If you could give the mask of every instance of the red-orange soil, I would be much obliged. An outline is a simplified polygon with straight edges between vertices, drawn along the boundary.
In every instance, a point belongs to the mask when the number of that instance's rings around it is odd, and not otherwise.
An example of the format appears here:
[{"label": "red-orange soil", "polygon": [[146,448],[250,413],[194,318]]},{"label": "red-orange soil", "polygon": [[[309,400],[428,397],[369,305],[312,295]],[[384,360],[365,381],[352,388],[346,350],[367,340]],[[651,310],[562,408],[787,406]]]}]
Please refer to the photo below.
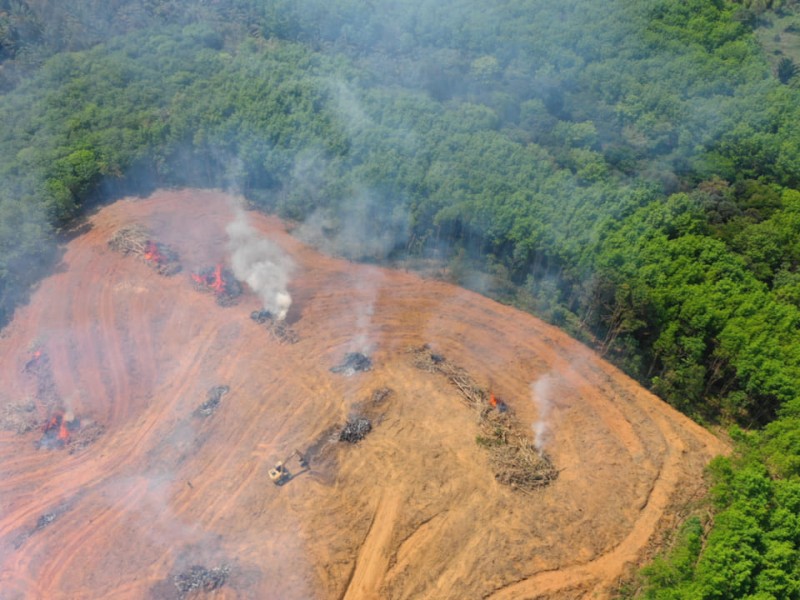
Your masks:
[{"label": "red-orange soil", "polygon": [[[233,599],[482,598],[501,599],[606,597],[621,575],[637,564],[699,486],[703,466],[725,445],[569,337],[533,317],[448,284],[323,256],[290,236],[279,220],[250,212],[252,224],[285,250],[296,264],[289,288],[294,300],[287,319],[300,337],[298,344],[281,344],[248,316],[260,305],[248,291],[237,306],[223,307],[191,286],[188,272],[213,265],[227,255],[225,226],[232,218],[231,198],[214,191],[182,190],[114,202],[89,218],[90,229],[67,244],[60,269],[42,283],[0,337],[0,404],[37,396],[36,376],[23,368],[36,347],[47,354],[57,396],[84,424],[94,422],[106,428],[96,442],[78,451],[36,448],[42,431],[0,432],[0,590],[3,599],[178,598],[173,576],[193,565],[230,566],[229,578],[221,588],[188,596]],[[406,349],[424,343],[468,371],[475,381],[507,402],[527,431],[544,415],[549,432],[545,447],[561,475],[550,487],[527,495],[496,483],[486,450],[477,443],[477,419],[441,375],[415,370]],[[138,259],[114,253],[106,244],[118,227],[138,222],[180,253],[184,272],[164,278]],[[371,433],[360,444],[326,443],[332,427],[342,426],[355,405],[383,386],[394,389]],[[304,452],[317,443],[310,470],[281,487],[271,485],[267,469],[296,448]],[[348,352],[369,350],[374,370],[348,377],[328,371]],[[230,386],[214,415],[203,419],[192,414],[215,385]],[[532,385],[550,407],[542,412],[533,398]],[[44,515],[56,516],[38,528]]]}]

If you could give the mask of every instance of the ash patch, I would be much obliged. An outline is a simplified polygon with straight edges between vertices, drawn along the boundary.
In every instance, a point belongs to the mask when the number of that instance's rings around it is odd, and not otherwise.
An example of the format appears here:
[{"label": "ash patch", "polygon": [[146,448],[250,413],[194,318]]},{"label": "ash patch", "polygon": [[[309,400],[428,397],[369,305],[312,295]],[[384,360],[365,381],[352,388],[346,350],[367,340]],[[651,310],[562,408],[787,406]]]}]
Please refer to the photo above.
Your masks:
[{"label": "ash patch", "polygon": [[351,376],[359,372],[364,372],[372,370],[372,363],[371,359],[362,353],[355,352],[351,352],[346,354],[343,361],[330,369],[331,372],[341,374],[345,376]]},{"label": "ash patch", "polygon": [[207,399],[194,411],[193,416],[205,418],[214,414],[219,406],[223,396],[227,394],[230,390],[229,386],[225,385],[211,387],[207,394]]},{"label": "ash patch", "polygon": [[34,526],[21,532],[14,540],[13,544],[15,549],[21,548],[30,537],[53,524],[63,515],[71,509],[72,504],[69,502],[59,506],[52,510],[42,514],[38,517]]}]

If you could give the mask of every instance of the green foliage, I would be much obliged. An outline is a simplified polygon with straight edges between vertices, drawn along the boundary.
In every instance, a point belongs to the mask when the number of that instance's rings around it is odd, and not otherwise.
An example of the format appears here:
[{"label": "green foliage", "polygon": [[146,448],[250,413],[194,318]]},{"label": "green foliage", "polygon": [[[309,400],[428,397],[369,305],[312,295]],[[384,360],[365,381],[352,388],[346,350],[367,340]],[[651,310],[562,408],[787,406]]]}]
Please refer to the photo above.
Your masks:
[{"label": "green foliage", "polygon": [[0,176],[0,320],[5,319],[58,257],[53,234],[70,228],[88,206],[114,195],[165,185],[218,186],[244,193],[258,206],[316,227],[331,250],[362,260],[385,260],[408,254],[448,265],[452,280],[534,311],[587,341],[679,408],[700,418],[765,427],[759,432],[738,434],[739,456],[713,464],[716,516],[710,533],[698,520],[686,523],[671,554],[647,570],[647,598],[798,598],[799,421],[796,386],[800,376],[800,98],[794,65],[780,61],[774,74],[751,29],[770,2],[639,0],[487,3],[420,0],[412,7],[390,2],[138,0],[106,3],[0,0]]}]

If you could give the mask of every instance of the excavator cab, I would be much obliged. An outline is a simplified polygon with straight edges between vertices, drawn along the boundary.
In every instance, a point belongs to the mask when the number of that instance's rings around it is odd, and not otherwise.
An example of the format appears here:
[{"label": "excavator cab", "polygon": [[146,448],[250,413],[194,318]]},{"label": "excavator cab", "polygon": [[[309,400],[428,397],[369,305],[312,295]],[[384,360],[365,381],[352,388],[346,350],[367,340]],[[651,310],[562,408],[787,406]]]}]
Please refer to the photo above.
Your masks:
[{"label": "excavator cab", "polygon": [[278,462],[274,467],[270,469],[268,473],[270,478],[274,484],[279,486],[284,484],[291,479],[291,474],[285,466],[283,462]]},{"label": "excavator cab", "polygon": [[297,450],[296,450],[281,462],[276,463],[274,467],[270,469],[268,473],[271,480],[276,486],[282,486],[294,477],[291,472],[287,469],[286,464],[289,460],[296,456],[302,470],[309,470],[309,463],[307,457]]}]

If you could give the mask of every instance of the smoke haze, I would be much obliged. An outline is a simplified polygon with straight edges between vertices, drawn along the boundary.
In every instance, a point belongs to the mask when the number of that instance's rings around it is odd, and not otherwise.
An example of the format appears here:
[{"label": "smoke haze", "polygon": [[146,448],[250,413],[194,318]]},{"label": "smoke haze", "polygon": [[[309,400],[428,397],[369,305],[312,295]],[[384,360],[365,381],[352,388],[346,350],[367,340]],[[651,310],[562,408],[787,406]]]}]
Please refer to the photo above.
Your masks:
[{"label": "smoke haze", "polygon": [[279,320],[285,319],[292,302],[287,287],[293,264],[278,246],[259,234],[249,223],[245,212],[238,208],[235,219],[227,226],[226,231],[229,237],[229,249],[231,253],[231,264],[235,277],[246,284],[261,298],[264,309],[269,311]]},{"label": "smoke haze", "polygon": [[550,427],[548,419],[552,405],[553,395],[554,377],[548,373],[538,379],[530,385],[532,399],[537,409],[537,419],[532,426],[535,439],[535,445],[538,450],[542,451],[549,440],[550,436]]}]

